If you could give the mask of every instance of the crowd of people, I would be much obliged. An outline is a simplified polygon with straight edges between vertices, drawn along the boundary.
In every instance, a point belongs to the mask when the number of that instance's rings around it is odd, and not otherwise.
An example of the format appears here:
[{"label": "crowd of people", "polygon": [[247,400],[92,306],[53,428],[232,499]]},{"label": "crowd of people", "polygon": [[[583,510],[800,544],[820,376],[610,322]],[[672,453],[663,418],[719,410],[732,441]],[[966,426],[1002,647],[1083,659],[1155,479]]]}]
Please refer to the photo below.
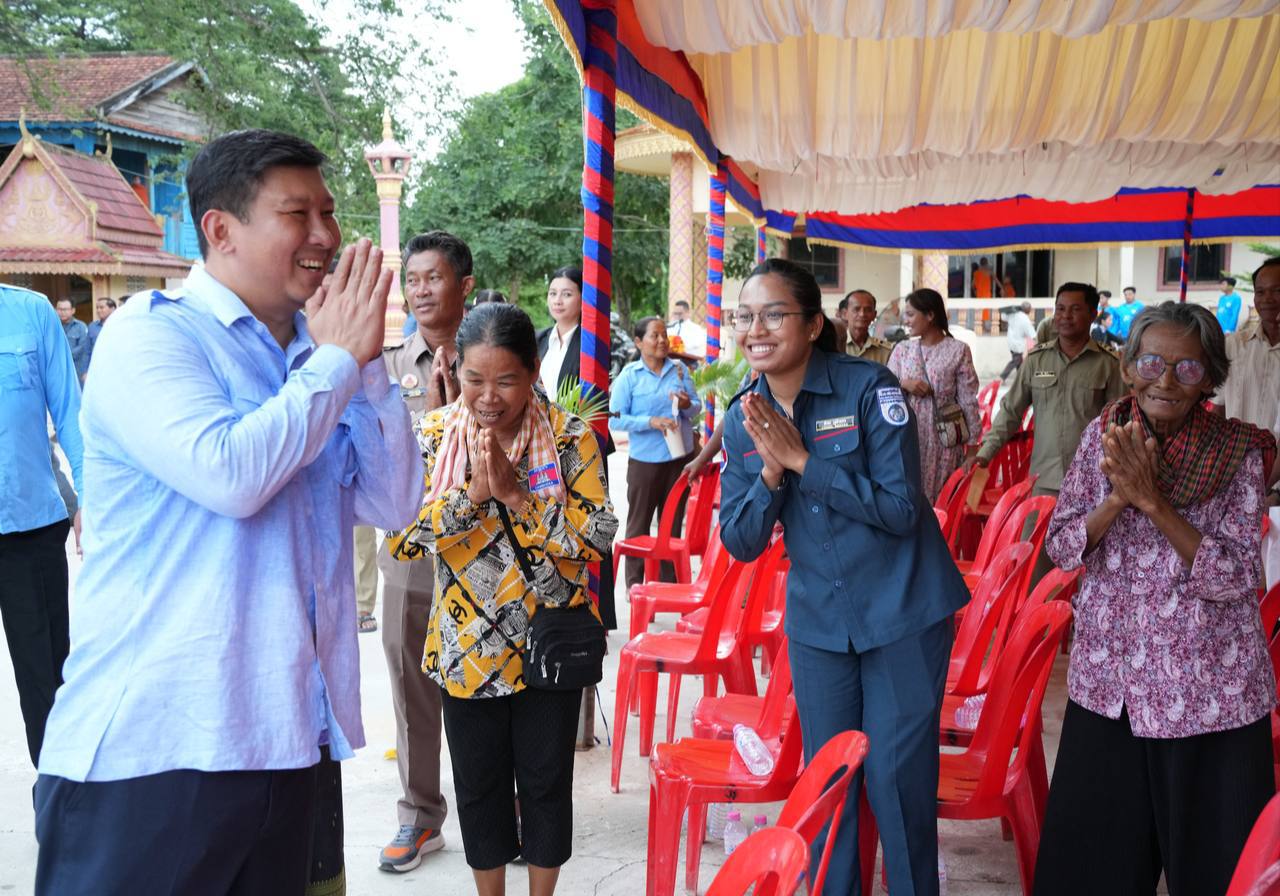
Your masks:
[{"label": "crowd of people", "polygon": [[[19,463],[0,515],[0,597],[36,781],[37,893],[334,893],[345,886],[341,762],[362,746],[357,632],[376,631],[377,580],[383,578],[381,632],[397,729],[397,830],[377,859],[384,871],[407,872],[443,845],[442,743],[447,740],[463,850],[480,896],[503,894],[508,863],[527,861],[531,896],[550,896],[573,847],[574,743],[583,687],[556,687],[529,657],[532,629],[560,612],[601,631],[615,627],[612,548],[617,532],[605,461],[615,447],[554,400],[579,380],[583,276],[573,265],[548,272],[547,329],[497,291],[479,290],[466,241],[441,229],[411,237],[401,258],[408,321],[401,346],[382,348],[390,273],[367,239],[344,248],[317,148],[287,134],[254,129],[212,139],[190,163],[187,186],[203,258],[181,289],[99,301],[94,329],[75,321],[71,303],[0,285],[0,324],[23,343],[0,353],[2,444]],[[1036,893],[1151,892],[1162,871],[1173,895],[1221,892],[1252,821],[1274,789],[1269,718],[1276,691],[1255,597],[1263,578],[1262,518],[1278,504],[1275,439],[1280,430],[1280,258],[1253,272],[1254,321],[1227,280],[1217,311],[1172,302],[1144,308],[1131,287],[1117,306],[1089,283],[1062,283],[1045,329],[1035,332],[1025,305],[1010,315],[1011,382],[984,434],[971,348],[952,335],[943,296],[922,287],[879,311],[874,294],[853,289],[829,320],[814,276],[795,262],[769,258],[752,271],[725,322],[752,371],[700,451],[692,367],[706,338],[685,307],[634,324],[638,355],[610,385],[609,426],[628,440],[626,536],[645,534],[681,471],[696,476],[723,451],[721,538],[734,558],[755,560],[780,528],[790,561],[785,629],[806,759],[849,728],[869,734],[865,779],[894,893],[937,893],[937,740],[956,612],[971,599],[930,506],[959,466],[988,466],[1034,411],[1033,492],[1058,499],[1039,568],[1083,569],[1068,676],[1069,700],[1046,813]],[[856,813],[846,813],[827,875],[828,892],[851,892],[859,878]],[[44,455],[50,416],[83,510],[71,510]],[[65,542],[83,519],[84,558],[70,615]],[[628,558],[626,587],[643,579],[642,564]]]}]

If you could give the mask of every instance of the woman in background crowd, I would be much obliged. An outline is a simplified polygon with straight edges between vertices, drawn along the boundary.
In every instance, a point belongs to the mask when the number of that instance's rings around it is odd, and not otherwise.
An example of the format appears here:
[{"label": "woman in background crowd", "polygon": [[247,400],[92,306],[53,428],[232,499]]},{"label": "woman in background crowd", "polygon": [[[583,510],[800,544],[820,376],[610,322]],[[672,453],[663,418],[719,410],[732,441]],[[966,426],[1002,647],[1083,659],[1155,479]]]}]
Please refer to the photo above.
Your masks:
[{"label": "woman in background crowd", "polygon": [[980,437],[980,416],[977,404],[978,381],[969,346],[951,336],[943,299],[937,291],[925,288],[910,293],[903,303],[903,322],[911,338],[896,345],[889,361],[889,368],[899,379],[915,418],[919,436],[922,488],[929,502],[936,500],[947,477],[968,457],[976,454]]}]

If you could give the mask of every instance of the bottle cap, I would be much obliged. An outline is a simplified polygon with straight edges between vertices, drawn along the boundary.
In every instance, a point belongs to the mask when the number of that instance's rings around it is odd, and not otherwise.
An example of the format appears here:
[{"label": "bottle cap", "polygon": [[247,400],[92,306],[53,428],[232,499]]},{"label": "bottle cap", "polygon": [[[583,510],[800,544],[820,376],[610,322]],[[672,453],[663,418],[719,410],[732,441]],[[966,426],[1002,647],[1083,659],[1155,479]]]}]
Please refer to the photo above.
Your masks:
[{"label": "bottle cap", "polygon": [[767,816],[763,814],[759,814],[754,816],[754,824],[763,826],[767,825],[768,821]]},{"label": "bottle cap", "polygon": [[727,820],[741,821],[741,813],[738,811],[730,811],[727,816]]}]

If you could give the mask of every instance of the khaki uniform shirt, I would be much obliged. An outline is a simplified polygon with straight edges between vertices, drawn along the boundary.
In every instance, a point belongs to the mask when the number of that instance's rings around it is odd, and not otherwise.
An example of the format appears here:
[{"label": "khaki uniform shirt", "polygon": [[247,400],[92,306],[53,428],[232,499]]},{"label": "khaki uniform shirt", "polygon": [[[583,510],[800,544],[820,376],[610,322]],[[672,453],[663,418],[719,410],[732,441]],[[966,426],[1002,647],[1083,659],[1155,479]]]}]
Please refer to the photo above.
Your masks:
[{"label": "khaki uniform shirt", "polygon": [[1030,471],[1038,476],[1037,489],[1057,490],[1076,453],[1084,429],[1100,412],[1104,405],[1125,393],[1118,356],[1092,340],[1087,341],[1084,349],[1072,360],[1059,349],[1057,340],[1035,346],[1019,369],[1010,388],[1003,398],[991,428],[984,438],[977,457],[987,463],[1018,429],[1028,407],[1034,407],[1035,427]]},{"label": "khaki uniform shirt", "polygon": [[1259,322],[1255,320],[1241,330],[1226,336],[1226,353],[1231,362],[1228,378],[1212,399],[1215,404],[1224,407],[1227,418],[1236,418],[1268,430],[1280,437],[1280,343],[1272,346],[1261,331]]},{"label": "khaki uniform shirt", "polygon": [[408,407],[416,429],[419,418],[428,410],[426,388],[430,380],[433,354],[419,330],[415,330],[400,346],[383,348],[383,356],[389,377],[398,384]]},{"label": "khaki uniform shirt", "polygon": [[858,346],[851,338],[847,339],[845,349],[847,354],[887,366],[892,349],[892,345],[886,341],[873,336],[868,336],[863,346]]}]

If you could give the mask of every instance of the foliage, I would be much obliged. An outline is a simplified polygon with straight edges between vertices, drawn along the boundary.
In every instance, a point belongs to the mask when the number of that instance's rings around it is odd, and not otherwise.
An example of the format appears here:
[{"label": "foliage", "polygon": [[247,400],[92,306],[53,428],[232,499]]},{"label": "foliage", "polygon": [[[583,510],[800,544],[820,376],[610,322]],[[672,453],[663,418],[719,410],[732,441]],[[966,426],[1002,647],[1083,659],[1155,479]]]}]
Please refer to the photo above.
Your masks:
[{"label": "foliage", "polygon": [[[724,274],[727,279],[745,279],[756,265],[756,229],[744,226],[735,226],[728,229],[724,262]],[[766,254],[772,257],[780,254],[777,237],[766,235]]]},{"label": "foliage", "polygon": [[[450,0],[414,0],[402,9],[392,0],[349,0],[351,29],[340,36],[311,20],[293,0],[6,0],[0,6],[0,52],[27,57],[34,71],[46,66],[55,77],[54,55],[109,51],[150,51],[197,63],[207,79],[201,86],[184,92],[183,101],[206,118],[215,133],[245,127],[266,127],[292,132],[312,141],[331,157],[329,180],[348,236],[377,232],[377,197],[363,155],[365,147],[379,138],[384,103],[403,121],[409,115],[425,119],[420,110],[431,107],[445,84],[431,69],[430,55],[419,47],[415,23],[441,17]],[[404,96],[395,78],[409,63],[418,72],[412,96]]]},{"label": "foliage", "polygon": [[[472,248],[478,287],[502,289],[540,321],[546,322],[545,294],[548,274],[563,264],[581,264],[583,214],[579,195],[583,162],[580,83],[570,56],[541,3],[515,0],[515,7],[523,22],[528,59],[522,79],[495,92],[470,99],[453,122],[443,152],[425,170],[404,222],[409,233],[440,227],[461,235]],[[613,306],[627,326],[632,318],[663,310],[667,240],[667,189],[665,181],[621,173],[616,178],[613,283]],[[620,131],[636,121],[619,109],[617,126]]]},{"label": "foliage", "polygon": [[589,426],[593,426],[598,421],[609,415],[609,397],[607,392],[600,391],[577,378],[566,378],[559,386],[554,401],[567,412],[580,418]]},{"label": "foliage", "polygon": [[[720,359],[710,363],[700,365],[691,371],[691,379],[698,394],[705,397],[709,394],[715,397],[716,407],[723,411],[733,396],[739,392],[743,381],[751,368],[745,356],[732,361]],[[698,417],[699,423],[705,412]]]},{"label": "foliage", "polygon": [[[1231,276],[1237,279],[1236,292],[1252,293],[1252,271],[1247,272],[1223,272],[1223,276]],[[1251,251],[1262,255],[1267,258],[1280,257],[1280,245],[1275,245],[1263,243],[1251,243],[1247,245]]]}]

